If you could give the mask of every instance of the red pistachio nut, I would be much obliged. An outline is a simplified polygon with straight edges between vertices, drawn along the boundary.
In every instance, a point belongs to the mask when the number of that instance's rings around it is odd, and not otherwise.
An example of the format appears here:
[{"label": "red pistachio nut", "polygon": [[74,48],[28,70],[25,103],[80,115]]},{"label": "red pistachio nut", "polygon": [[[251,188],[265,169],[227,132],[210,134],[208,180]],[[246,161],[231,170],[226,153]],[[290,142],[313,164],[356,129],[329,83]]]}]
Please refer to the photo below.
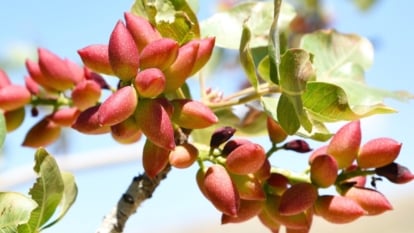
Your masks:
[{"label": "red pistachio nut", "polygon": [[96,82],[101,88],[102,89],[110,90],[111,88],[104,78],[99,74],[95,72],[94,72],[90,69],[88,67],[84,67],[84,75],[86,80],[90,80]]},{"label": "red pistachio nut", "polygon": [[60,136],[61,131],[61,127],[56,124],[50,120],[46,118],[44,118],[38,122],[33,126],[28,131],[22,144],[23,146],[35,148],[47,146],[57,140]]},{"label": "red pistachio nut", "polygon": [[367,215],[377,215],[382,213],[388,210],[392,210],[392,206],[383,194],[373,189],[368,188],[356,187],[350,187],[344,194],[344,196],[353,200],[359,204],[366,212]]},{"label": "red pistachio nut", "polygon": [[135,117],[142,131],[146,136],[150,140],[156,145],[165,149],[170,150],[174,149],[175,145],[174,136],[174,132],[172,124],[170,119],[169,114],[164,106],[166,104],[165,99],[142,99],[138,105],[138,107],[135,113]]},{"label": "red pistachio nut", "polygon": [[345,168],[351,165],[356,158],[360,147],[361,139],[361,134],[360,121],[353,121],[348,123],[339,129],[337,133],[333,136],[328,146],[327,150],[327,154],[333,156],[337,161],[339,168]]},{"label": "red pistachio nut", "polygon": [[48,82],[52,88],[57,90],[62,91],[66,90],[72,87],[78,81],[78,77],[74,76],[71,69],[66,62],[55,54],[48,50],[43,48],[38,48],[39,61],[39,65],[41,72],[46,80],[47,84]]},{"label": "red pistachio nut", "polygon": [[234,223],[238,223],[246,221],[256,216],[262,211],[263,207],[263,201],[251,200],[240,200],[240,204],[237,216],[231,216],[224,214],[222,214],[221,220],[221,224]]},{"label": "red pistachio nut", "polygon": [[4,115],[6,124],[6,128],[7,132],[11,132],[18,128],[23,122],[25,117],[25,108],[23,107],[13,110],[4,112]]},{"label": "red pistachio nut", "polygon": [[4,70],[0,69],[0,88],[7,86],[11,84],[11,82],[7,74]]},{"label": "red pistachio nut", "polygon": [[25,88],[27,87],[11,84],[0,89],[0,109],[2,109],[6,111],[9,111],[17,109],[22,107],[29,103],[31,99],[31,95],[29,91]]},{"label": "red pistachio nut", "polygon": [[[361,187],[365,187],[366,181],[367,180],[366,176],[355,176],[357,177],[353,177],[344,181],[343,183],[348,184],[350,184],[350,186]],[[356,170],[360,168],[355,164],[352,164],[352,165],[346,168],[345,171],[346,172],[351,172]]]},{"label": "red pistachio nut", "polygon": [[209,198],[205,189],[204,182],[205,175],[206,171],[205,171],[201,168],[200,167],[197,171],[196,176],[196,182],[199,189],[205,198],[209,199]]},{"label": "red pistachio nut", "polygon": [[298,183],[293,185],[284,192],[281,197],[279,207],[279,213],[282,215],[293,215],[298,214],[305,211],[311,207],[315,202],[318,196],[317,190],[315,186],[309,183]]},{"label": "red pistachio nut", "polygon": [[99,123],[104,126],[111,126],[119,123],[125,120],[133,114],[137,106],[138,102],[138,98],[135,89],[131,86],[126,86],[119,89],[104,101],[99,109],[98,114]]},{"label": "red pistachio nut", "polygon": [[130,116],[130,117],[123,121],[110,127],[111,131],[111,136],[118,142],[124,144],[128,144],[136,142],[141,138],[142,134],[142,133],[136,120],[134,116]]},{"label": "red pistachio nut", "polygon": [[270,177],[266,180],[267,188],[267,192],[274,195],[279,195],[279,196],[286,191],[288,187],[289,181],[287,177],[279,173],[271,173]]},{"label": "red pistachio nut", "polygon": [[219,165],[213,165],[207,169],[204,179],[204,188],[208,198],[211,202],[218,210],[227,215],[232,216],[237,216],[240,204],[240,200],[238,192],[229,175],[224,167]]},{"label": "red pistachio nut", "polygon": [[213,51],[215,42],[215,38],[213,37],[208,37],[210,38],[198,39],[194,39],[187,43],[190,44],[197,44],[198,46],[197,56],[195,62],[191,71],[190,76],[191,76],[197,72],[207,63],[210,58]]},{"label": "red pistachio nut", "polygon": [[126,12],[124,15],[125,20],[127,29],[128,29],[132,36],[139,51],[142,51],[144,47],[148,45],[151,42],[156,40],[161,39],[161,36],[154,26],[149,23],[148,20],[139,16],[134,15],[131,13]]},{"label": "red pistachio nut", "polygon": [[135,88],[140,96],[148,98],[152,98],[156,97],[162,93],[164,92],[166,80],[164,74],[160,69],[156,68],[149,68],[144,70],[143,70],[138,73],[134,80],[134,84]]},{"label": "red pistachio nut", "polygon": [[100,105],[96,105],[91,107],[80,113],[76,120],[72,126],[72,128],[82,133],[87,134],[102,134],[110,132],[110,127],[108,126],[102,126],[99,122],[98,116],[98,112],[100,107]]},{"label": "red pistachio nut", "polygon": [[153,68],[157,68],[163,70],[169,67],[175,60],[178,54],[179,48],[179,43],[174,40],[167,38],[161,38],[150,43],[141,50],[140,55],[140,68],[142,69]]},{"label": "red pistachio nut", "polygon": [[380,167],[375,169],[375,171],[377,175],[382,176],[386,178],[390,181],[397,184],[402,184],[407,183],[414,179],[414,176],[408,168],[397,163],[394,162],[382,167]]},{"label": "red pistachio nut", "polygon": [[225,144],[223,149],[222,152],[223,154],[227,156],[229,154],[235,149],[240,146],[247,143],[252,143],[249,140],[240,138],[236,138],[229,141]]},{"label": "red pistachio nut", "polygon": [[190,77],[192,70],[196,61],[198,49],[199,48],[198,44],[184,44],[179,50],[178,56],[172,65],[163,71],[166,77],[166,92],[174,91],[183,85],[188,77]]},{"label": "red pistachio nut", "polygon": [[118,21],[111,34],[108,46],[108,51],[109,61],[112,69],[115,75],[119,78],[124,81],[128,81],[134,78],[137,74],[139,67],[139,54],[138,49],[136,45],[132,36],[122,21]]},{"label": "red pistachio nut", "polygon": [[105,74],[110,75],[114,75],[114,73],[110,64],[108,50],[108,45],[104,44],[94,44],[83,48],[77,51],[81,58],[81,59],[85,66],[92,70],[96,72]]},{"label": "red pistachio nut", "polygon": [[255,172],[259,170],[262,166],[266,159],[266,153],[263,148],[259,144],[251,143],[247,143],[240,146],[235,149],[227,156],[226,163],[226,168],[232,173],[242,175]]},{"label": "red pistachio nut", "polygon": [[78,108],[74,107],[69,107],[71,108],[63,108],[56,111],[49,115],[48,118],[49,119],[55,123],[60,126],[66,127],[70,127],[76,120],[79,115],[80,115],[80,111]]},{"label": "red pistachio nut", "polygon": [[78,109],[82,111],[92,106],[97,105],[95,104],[99,101],[101,94],[101,89],[100,85],[96,82],[92,80],[84,80],[78,83],[77,83],[71,94],[72,99],[73,103]]},{"label": "red pistachio nut", "polygon": [[314,206],[314,213],[320,216],[331,223],[342,224],[348,223],[353,221],[364,215],[365,211],[358,203],[353,200],[346,197],[341,196],[323,195],[324,196],[319,196]]},{"label": "red pistachio nut", "polygon": [[320,155],[315,157],[311,163],[310,170],[310,177],[313,184],[319,187],[326,188],[334,184],[336,180],[338,173],[338,165],[336,161],[332,156],[326,154],[324,155]]},{"label": "red pistachio nut", "polygon": [[236,129],[228,126],[224,126],[219,128],[214,131],[210,139],[210,147],[213,148],[217,148],[223,143],[227,141],[233,136],[236,131]]},{"label": "red pistachio nut", "polygon": [[155,178],[155,176],[159,174],[168,164],[169,156],[170,151],[160,147],[156,145],[149,140],[146,140],[143,150],[143,166],[146,173],[150,178]]},{"label": "red pistachio nut", "polygon": [[311,164],[314,158],[318,157],[316,156],[327,154],[327,150],[328,146],[326,145],[324,145],[314,150],[310,156],[309,155],[308,163]]},{"label": "red pistachio nut", "polygon": [[271,175],[271,165],[269,159],[266,159],[260,169],[254,173],[255,177],[257,177],[260,181],[264,181],[268,179]]},{"label": "red pistachio nut", "polygon": [[311,151],[312,150],[309,145],[306,141],[300,139],[296,139],[288,142],[283,145],[283,148],[286,150],[291,150],[300,153],[306,153]]},{"label": "red pistachio nut", "polygon": [[266,195],[263,189],[262,184],[253,174],[244,175],[240,175],[230,174],[232,180],[236,187],[240,197],[240,199],[249,200],[264,200],[266,199]]},{"label": "red pistachio nut", "polygon": [[267,125],[266,123],[268,135],[271,142],[276,144],[277,143],[283,142],[287,137],[288,135],[285,131],[280,125],[280,124],[270,117],[267,117]]},{"label": "red pistachio nut", "polygon": [[64,61],[66,64],[71,74],[73,83],[76,84],[84,80],[85,80],[84,69],[76,63],[68,59],[64,59]]},{"label": "red pistachio nut", "polygon": [[42,72],[38,63],[32,61],[28,59],[25,61],[26,68],[31,78],[38,84],[47,90],[55,90],[54,86],[53,88],[53,83],[48,81],[48,80]]},{"label": "red pistachio nut", "polygon": [[211,109],[206,106],[202,103],[198,101],[187,99],[177,99],[170,101],[174,108],[174,112],[172,116],[172,121],[178,125],[184,128],[191,129],[196,129],[205,128],[210,126],[218,122],[218,118]]},{"label": "red pistachio nut", "polygon": [[281,197],[276,195],[268,195],[266,201],[264,210],[270,215],[273,220],[277,222],[286,227],[294,229],[307,229],[311,226],[312,220],[312,215],[310,211],[308,212],[302,212],[298,214],[292,215],[281,215],[279,211],[280,201],[281,203]]},{"label": "red pistachio nut", "polygon": [[378,138],[369,141],[363,145],[358,155],[357,160],[358,166],[362,168],[372,168],[381,167],[391,163],[398,157],[402,144],[390,138]]},{"label": "red pistachio nut", "polygon": [[40,91],[40,87],[38,83],[30,76],[25,76],[25,85],[28,91],[33,95],[39,95]]},{"label": "red pistachio nut", "polygon": [[172,166],[178,168],[185,168],[189,167],[197,160],[198,154],[198,149],[193,145],[189,143],[185,143],[175,147],[170,153],[169,156],[169,161]]}]

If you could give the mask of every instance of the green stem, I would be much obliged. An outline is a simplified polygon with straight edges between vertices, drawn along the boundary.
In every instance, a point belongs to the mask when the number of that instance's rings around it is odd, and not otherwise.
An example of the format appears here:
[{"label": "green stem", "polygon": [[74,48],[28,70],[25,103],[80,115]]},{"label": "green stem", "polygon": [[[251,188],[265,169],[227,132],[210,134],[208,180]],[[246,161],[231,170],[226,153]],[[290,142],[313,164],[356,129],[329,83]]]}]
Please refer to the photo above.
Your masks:
[{"label": "green stem", "polygon": [[344,172],[339,175],[336,180],[336,183],[339,184],[346,180],[356,177],[361,176],[376,175],[375,170],[363,170],[359,169],[357,170],[348,172]]},{"label": "green stem", "polygon": [[[253,100],[259,99],[261,97],[265,95],[275,93],[279,93],[281,89],[277,86],[268,86],[270,85],[266,83],[259,86],[258,91],[257,91],[252,87],[247,88],[233,94],[227,97],[221,102],[215,103],[210,102],[204,103],[213,110],[218,110],[220,109],[227,108],[249,102]],[[237,98],[239,99],[234,99]]]},{"label": "green stem", "polygon": [[289,182],[289,183],[293,184],[298,183],[311,183],[310,176],[302,173],[296,173],[287,169],[279,168],[272,167],[271,170],[272,173],[278,173],[288,178]]}]

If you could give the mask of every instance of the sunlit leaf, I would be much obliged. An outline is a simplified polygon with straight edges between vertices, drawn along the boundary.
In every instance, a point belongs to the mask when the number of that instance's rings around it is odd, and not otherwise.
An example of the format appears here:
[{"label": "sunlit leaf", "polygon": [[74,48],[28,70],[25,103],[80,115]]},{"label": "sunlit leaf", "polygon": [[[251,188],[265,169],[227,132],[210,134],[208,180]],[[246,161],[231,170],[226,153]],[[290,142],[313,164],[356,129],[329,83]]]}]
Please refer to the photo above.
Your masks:
[{"label": "sunlit leaf", "polygon": [[136,0],[131,9],[131,12],[144,17],[148,18],[149,21],[156,25],[157,30],[165,37],[171,38],[177,41],[181,44],[183,44],[194,38],[200,38],[200,30],[197,18],[187,1],[183,0],[146,0],[144,1]]},{"label": "sunlit leaf", "polygon": [[322,30],[304,36],[301,41],[300,47],[314,55],[313,62],[315,68],[318,81],[328,81],[334,78],[348,78],[356,80],[363,81],[363,71],[371,67],[372,63],[373,63],[374,51],[372,44],[365,38],[352,34],[342,34],[332,30]]},{"label": "sunlit leaf", "polygon": [[58,217],[52,222],[42,228],[43,229],[47,228],[55,224],[63,218],[75,201],[77,196],[78,191],[74,176],[71,173],[67,172],[63,172],[61,173],[64,186],[64,190],[62,199],[60,205],[60,213]]},{"label": "sunlit leaf", "polygon": [[251,85],[257,90],[258,86],[258,82],[256,73],[256,69],[249,45],[251,37],[251,33],[248,27],[244,25],[243,29],[241,41],[239,50],[240,56],[240,62]]},{"label": "sunlit leaf", "polygon": [[3,146],[7,132],[6,123],[5,119],[4,114],[0,114],[0,149]]},{"label": "sunlit leaf", "polygon": [[41,226],[48,221],[55,211],[62,199],[64,190],[64,185],[62,177],[56,162],[53,157],[48,154],[42,147],[36,151],[35,158],[35,163],[34,170],[39,176],[33,186],[30,190],[29,193],[34,201],[38,204],[37,208],[32,211],[29,222],[25,225],[19,226],[19,232],[38,232]]},{"label": "sunlit leaf", "polygon": [[279,70],[278,72],[280,61],[280,46],[279,33],[278,22],[280,11],[282,1],[280,0],[276,0],[278,1],[274,1],[274,10],[273,21],[270,28],[269,35],[268,49],[269,69],[268,71],[270,79],[273,83],[278,84],[279,84]]},{"label": "sunlit leaf", "polygon": [[[349,121],[376,114],[396,112],[395,110],[386,106],[380,102],[375,100],[375,98],[371,99],[367,99],[364,95],[375,96],[376,89],[354,84],[353,91],[360,93],[351,98],[348,97],[344,89],[342,88],[343,84],[338,85],[322,82],[308,82],[307,89],[303,96],[304,105],[309,112],[318,120],[325,122],[332,122],[341,120],[345,120]],[[359,103],[362,105],[353,105],[353,104]],[[357,96],[361,96],[359,100]],[[352,103],[352,109],[350,106]]]},{"label": "sunlit leaf", "polygon": [[13,233],[17,232],[18,225],[26,223],[29,219],[31,211],[38,205],[33,200],[26,196],[22,194],[13,192],[0,192],[0,232],[5,233]]},{"label": "sunlit leaf", "polygon": [[285,94],[282,94],[279,99],[277,107],[277,118],[279,123],[286,132],[290,135],[292,135],[296,133],[300,127],[300,122],[297,114],[293,105],[289,99]]},{"label": "sunlit leaf", "polygon": [[[216,36],[216,45],[222,47],[232,49],[237,49],[240,47],[238,43],[234,43],[241,41],[243,25],[246,23],[252,34],[250,48],[268,46],[269,29],[273,21],[273,1],[264,1],[260,2],[244,2],[225,12],[220,12],[201,22],[202,36]],[[279,30],[285,30],[296,14],[294,8],[284,1],[281,7],[278,23],[279,27]]]}]

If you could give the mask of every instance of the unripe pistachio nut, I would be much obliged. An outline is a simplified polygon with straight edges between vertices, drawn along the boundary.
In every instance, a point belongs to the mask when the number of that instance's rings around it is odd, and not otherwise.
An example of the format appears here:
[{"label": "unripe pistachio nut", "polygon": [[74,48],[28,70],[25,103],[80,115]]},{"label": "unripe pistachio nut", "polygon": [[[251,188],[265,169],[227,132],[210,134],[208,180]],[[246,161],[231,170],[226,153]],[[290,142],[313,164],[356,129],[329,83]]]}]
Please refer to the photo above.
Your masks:
[{"label": "unripe pistachio nut", "polygon": [[4,115],[6,124],[6,128],[7,132],[11,132],[18,128],[23,122],[25,117],[25,108],[23,107],[13,110],[4,112]]},{"label": "unripe pistachio nut", "polygon": [[76,120],[79,115],[80,115],[80,111],[78,108],[74,107],[69,107],[71,108],[63,108],[56,111],[49,115],[48,118],[49,119],[55,123],[60,126],[66,127],[70,127]]},{"label": "unripe pistachio nut", "polygon": [[297,139],[288,142],[283,145],[283,148],[286,150],[291,150],[300,153],[306,153],[311,151],[312,150],[307,142],[301,139]]},{"label": "unripe pistachio nut", "polygon": [[288,135],[285,131],[280,125],[280,124],[270,117],[268,115],[267,120],[267,130],[269,138],[271,142],[276,144],[282,142],[286,139]]},{"label": "unripe pistachio nut", "polygon": [[110,75],[114,75],[109,59],[108,49],[108,45],[104,44],[93,44],[78,50],[78,54],[79,54],[84,65],[90,69],[96,72],[105,74]]},{"label": "unripe pistachio nut", "polygon": [[263,201],[251,200],[240,200],[240,204],[237,216],[231,216],[224,214],[222,214],[221,220],[221,224],[234,223],[238,223],[246,221],[256,216],[262,211],[263,207]]},{"label": "unripe pistachio nut", "polygon": [[166,79],[163,73],[160,69],[156,68],[149,68],[138,72],[138,73],[134,80],[134,84],[135,88],[140,96],[147,98],[154,98],[164,92]]},{"label": "unripe pistachio nut", "polygon": [[289,183],[289,181],[287,177],[279,173],[271,173],[270,177],[266,180],[267,188],[267,192],[274,195],[278,195],[280,196],[287,190]]},{"label": "unripe pistachio nut", "polygon": [[352,121],[341,127],[337,132],[332,138],[329,144],[327,149],[327,153],[335,158],[337,162],[340,169],[345,168],[351,165],[356,158],[360,147],[361,139],[361,134],[360,121]]},{"label": "unripe pistachio nut", "polygon": [[125,20],[127,29],[128,29],[132,36],[139,51],[142,51],[144,47],[148,45],[151,42],[162,38],[160,34],[153,25],[150,24],[147,19],[140,17],[128,12],[127,11],[124,15]]},{"label": "unripe pistachio nut", "polygon": [[225,126],[219,128],[214,131],[210,139],[210,147],[213,148],[217,148],[223,143],[227,141],[233,136],[236,131],[236,129],[229,126]]},{"label": "unripe pistachio nut", "polygon": [[184,128],[191,129],[196,129],[205,128],[210,126],[218,122],[217,116],[213,113],[211,109],[206,106],[202,103],[198,101],[187,99],[176,99],[171,101],[174,108],[174,112],[172,117],[172,121],[178,125]]},{"label": "unripe pistachio nut", "polygon": [[146,136],[150,140],[156,145],[165,149],[170,150],[174,149],[175,145],[174,136],[174,132],[172,124],[168,113],[162,104],[166,104],[164,99],[142,99],[138,105],[138,107],[135,113],[135,117],[142,131]]},{"label": "unripe pistachio nut", "polygon": [[357,163],[359,167],[364,168],[375,168],[384,166],[389,164],[393,162],[399,155],[402,144],[390,138],[376,138],[365,143],[362,147],[358,155],[357,159]]},{"label": "unripe pistachio nut", "polygon": [[61,127],[56,124],[50,120],[46,118],[44,118],[38,122],[33,126],[29,130],[26,135],[22,145],[28,147],[36,148],[40,147],[44,147],[52,143],[57,140],[60,136],[61,131]]},{"label": "unripe pistachio nut", "polygon": [[142,69],[153,68],[157,68],[163,70],[167,68],[174,62],[177,57],[179,49],[179,43],[174,40],[167,38],[163,38],[158,40],[153,41],[143,48],[140,53],[140,68]]},{"label": "unripe pistachio nut", "polygon": [[164,72],[166,79],[166,91],[169,92],[174,91],[183,85],[188,77],[190,77],[192,69],[196,61],[198,48],[198,44],[187,44],[180,47],[177,58],[175,60],[168,68],[164,70]]},{"label": "unripe pistachio nut", "polygon": [[376,190],[368,188],[358,187],[352,187],[345,191],[344,196],[353,200],[359,204],[366,212],[367,215],[378,215],[386,211],[394,209],[385,196]]},{"label": "unripe pistachio nut", "polygon": [[414,179],[414,176],[408,168],[397,163],[394,162],[382,167],[380,167],[375,169],[375,171],[377,175],[382,176],[386,178],[390,181],[397,184],[402,184],[407,183]]},{"label": "unripe pistachio nut", "polygon": [[102,126],[99,122],[98,116],[98,112],[100,107],[100,105],[96,105],[91,107],[80,113],[76,120],[72,126],[72,128],[82,133],[87,134],[102,134],[110,132],[110,127],[108,126]]},{"label": "unripe pistachio nut", "polygon": [[198,154],[198,149],[193,145],[189,143],[183,143],[185,144],[178,145],[170,152],[169,157],[169,161],[172,166],[178,168],[185,168],[189,167],[197,160]]},{"label": "unripe pistachio nut", "polygon": [[120,123],[125,120],[129,117],[134,113],[138,103],[138,99],[137,94],[135,90],[132,86],[126,86],[119,89],[105,100],[102,104],[99,109],[98,114],[99,123],[104,126],[111,126]]},{"label": "unripe pistachio nut", "polygon": [[319,196],[314,206],[314,213],[319,216],[320,216],[329,222],[338,224],[342,224],[349,223],[357,219],[365,214],[365,210],[355,201],[346,197],[340,196],[326,195],[322,195],[324,196]]},{"label": "unripe pistachio nut", "polygon": [[226,163],[226,167],[231,173],[243,175],[244,174],[253,173],[259,170],[265,161],[266,159],[266,154],[263,148],[259,144],[251,143],[247,143],[240,146],[235,149],[227,156]]},{"label": "unripe pistachio nut", "polygon": [[115,75],[119,78],[124,81],[128,81],[134,78],[137,74],[139,67],[139,53],[133,38],[129,31],[127,29],[125,25],[122,21],[118,21],[111,34],[108,46],[108,51],[109,61],[112,69]]},{"label": "unripe pistachio nut", "polygon": [[309,183],[297,183],[288,188],[282,195],[280,200],[279,209],[279,213],[282,215],[287,215],[289,216],[298,214],[307,210],[312,207],[316,200],[318,196],[317,190],[315,186]]},{"label": "unripe pistachio nut", "polygon": [[319,187],[326,188],[334,184],[336,180],[338,173],[338,166],[336,160],[331,156],[326,154],[324,155],[320,155],[315,157],[311,163],[310,168],[310,177],[313,184]]},{"label": "unripe pistachio nut", "polygon": [[229,175],[224,167],[220,165],[213,165],[207,169],[204,179],[204,188],[208,198],[211,202],[218,210],[227,215],[232,216],[237,216],[240,204],[240,200],[238,192]]},{"label": "unripe pistachio nut", "polygon": [[6,111],[9,111],[17,109],[22,107],[29,103],[31,99],[31,95],[29,91],[25,88],[27,87],[11,84],[0,89],[0,109],[2,109]]},{"label": "unripe pistachio nut", "polygon": [[92,106],[96,105],[100,98],[101,94],[101,88],[99,84],[92,80],[84,80],[78,83],[77,83],[71,94],[72,99],[73,103],[79,110],[83,111],[88,108]]},{"label": "unripe pistachio nut", "polygon": [[159,174],[168,164],[169,156],[170,151],[160,147],[156,145],[149,140],[147,139],[144,146],[143,151],[143,166],[146,173],[150,178],[155,178],[155,176]]},{"label": "unripe pistachio nut", "polygon": [[125,120],[121,122],[110,127],[111,129],[111,136],[118,142],[124,144],[128,144],[136,142],[141,138],[142,134],[142,133],[138,125],[134,116],[130,116]]}]

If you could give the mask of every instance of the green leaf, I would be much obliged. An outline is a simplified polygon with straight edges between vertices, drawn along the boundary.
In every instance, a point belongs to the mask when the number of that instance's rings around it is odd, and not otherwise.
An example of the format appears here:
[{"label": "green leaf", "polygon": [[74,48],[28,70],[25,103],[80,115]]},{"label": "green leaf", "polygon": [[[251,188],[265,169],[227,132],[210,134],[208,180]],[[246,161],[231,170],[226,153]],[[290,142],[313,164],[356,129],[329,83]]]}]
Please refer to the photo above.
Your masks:
[{"label": "green leaf", "polygon": [[247,78],[252,86],[257,90],[258,88],[258,80],[256,74],[256,69],[253,58],[251,52],[249,44],[251,37],[251,33],[248,27],[244,25],[242,35],[239,51],[240,55],[240,62],[247,76]]},{"label": "green leaf", "polygon": [[275,0],[274,3],[274,12],[272,25],[271,25],[269,33],[268,51],[269,61],[269,70],[268,70],[270,78],[271,81],[276,84],[279,84],[279,73],[280,55],[280,39],[279,41],[280,34],[279,36],[278,20],[280,12],[281,4],[282,0]]},{"label": "green leaf", "polygon": [[33,200],[26,196],[22,194],[13,192],[0,192],[0,232],[5,233],[13,233],[17,232],[17,227],[21,224],[26,223],[29,219],[31,211],[38,205]]},{"label": "green leaf", "polygon": [[64,185],[62,177],[56,162],[53,157],[48,154],[43,148],[36,150],[34,171],[39,175],[35,183],[29,192],[32,198],[39,206],[31,212],[29,223],[19,227],[19,232],[37,232],[40,227],[48,221],[55,211],[62,199],[64,190]]},{"label": "green leaf", "polygon": [[4,114],[0,114],[0,148],[3,147],[3,146],[7,132],[6,123],[5,119]]},{"label": "green leaf", "polygon": [[322,30],[304,36],[301,41],[300,46],[302,48],[314,55],[313,62],[316,71],[317,81],[328,81],[335,78],[348,78],[356,80],[363,81],[363,72],[369,68],[370,68],[373,62],[374,52],[372,44],[366,39],[357,35],[351,34],[342,34],[332,30]]},{"label": "green leaf", "polygon": [[312,129],[312,125],[305,110],[303,109],[303,105],[301,95],[305,92],[306,86],[307,81],[312,79],[314,76],[314,72],[311,61],[311,55],[304,50],[300,49],[290,49],[285,52],[281,58],[280,68],[280,77],[279,84],[283,94],[290,102],[291,106],[295,111],[297,118],[305,130],[306,129],[309,133]]},{"label": "green leaf", "polygon": [[279,99],[277,106],[277,119],[279,123],[286,132],[290,135],[292,135],[296,133],[300,127],[300,122],[297,114],[293,105],[289,99],[285,94],[282,94]]},{"label": "green leaf", "polygon": [[[260,47],[267,47],[268,43],[269,29],[273,21],[273,1],[262,1],[260,2],[244,2],[234,7],[227,11],[220,12],[201,22],[202,36],[216,36],[216,46],[232,49],[237,49],[241,46],[237,43],[241,41],[243,26],[245,22],[250,29],[252,34],[252,39],[250,45],[251,48]],[[285,30],[296,14],[293,7],[284,1],[281,6],[278,23],[279,30]]]},{"label": "green leaf", "polygon": [[43,229],[47,228],[55,224],[63,218],[71,206],[72,206],[76,199],[78,191],[74,176],[71,173],[67,172],[63,172],[61,173],[62,177],[64,186],[64,190],[62,199],[60,203],[60,208],[61,210],[59,216],[52,222],[42,228]]},{"label": "green leaf", "polygon": [[[338,85],[322,82],[308,82],[307,89],[303,96],[304,105],[306,108],[312,115],[316,119],[325,122],[333,122],[341,120],[345,120],[349,121],[376,114],[385,113],[390,113],[395,112],[395,110],[384,105],[375,97],[381,97],[383,93],[376,89],[367,87],[351,81],[344,81],[344,83]],[[347,86],[348,92],[347,94],[342,87]],[[350,99],[348,93],[355,94]]]},{"label": "green leaf", "polygon": [[378,1],[376,0],[353,0],[353,1],[357,7],[361,10],[366,11],[372,8]]},{"label": "green leaf", "polygon": [[150,22],[154,24],[163,37],[171,38],[177,41],[181,44],[183,44],[194,38],[200,38],[200,30],[197,18],[187,1],[183,0],[136,0],[131,9],[131,12],[147,18]]}]

